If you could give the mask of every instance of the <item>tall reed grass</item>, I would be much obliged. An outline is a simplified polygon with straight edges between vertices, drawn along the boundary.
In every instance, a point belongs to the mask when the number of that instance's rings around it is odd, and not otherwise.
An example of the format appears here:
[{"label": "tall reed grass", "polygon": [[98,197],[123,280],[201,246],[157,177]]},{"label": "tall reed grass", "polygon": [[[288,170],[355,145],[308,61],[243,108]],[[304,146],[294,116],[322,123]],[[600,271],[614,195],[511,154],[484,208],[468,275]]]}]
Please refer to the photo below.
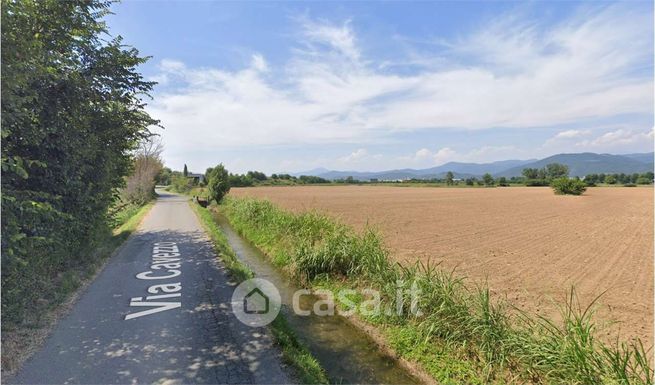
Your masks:
[{"label": "tall reed grass", "polygon": [[410,298],[402,298],[403,313],[378,315],[374,322],[384,328],[402,327],[403,339],[412,343],[395,345],[400,354],[419,362],[439,381],[452,382],[456,374],[441,367],[460,362],[460,367],[470,367],[469,374],[459,380],[480,383],[624,384],[653,384],[651,348],[646,349],[640,340],[609,344],[598,339],[593,303],[583,308],[573,288],[566,303],[562,304],[560,321],[520,311],[501,299],[494,299],[486,286],[471,286],[452,271],[446,271],[437,265],[419,263],[405,267],[389,261],[389,254],[378,233],[369,228],[360,233],[324,214],[315,212],[293,213],[282,210],[266,200],[228,197],[219,208],[238,232],[266,252],[277,265],[285,269],[294,277],[310,286],[317,281],[347,282],[351,284],[372,286],[379,290],[385,300],[396,306],[399,299],[397,289],[398,282],[414,283],[421,292],[420,307],[422,314],[417,315],[409,311]]}]

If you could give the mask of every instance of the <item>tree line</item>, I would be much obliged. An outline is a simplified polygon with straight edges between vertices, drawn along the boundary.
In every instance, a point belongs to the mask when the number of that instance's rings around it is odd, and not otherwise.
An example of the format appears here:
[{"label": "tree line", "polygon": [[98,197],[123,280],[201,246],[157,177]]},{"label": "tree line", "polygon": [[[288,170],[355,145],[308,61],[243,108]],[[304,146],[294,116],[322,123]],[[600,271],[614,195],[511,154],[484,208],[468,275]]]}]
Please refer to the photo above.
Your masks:
[{"label": "tree line", "polygon": [[[583,181],[577,177],[569,178],[569,167],[563,164],[552,163],[540,168],[526,168],[522,170],[522,176],[505,177],[503,176],[495,178],[489,173],[485,173],[481,178],[471,177],[463,179],[456,179],[453,171],[448,171],[443,178],[415,178],[403,180],[402,183],[410,183],[422,184],[426,183],[443,184],[450,186],[458,185],[462,183],[467,186],[502,187],[513,185],[540,186],[552,186],[556,192],[569,191],[574,194],[581,194],[585,187],[593,186],[597,183],[650,184],[653,180],[653,173],[633,174],[591,174],[586,176]],[[268,177],[265,173],[258,171],[249,171],[243,174],[233,173],[227,173],[227,182],[230,187],[247,187],[265,185],[328,184],[356,184],[379,183],[398,183],[398,181],[379,181],[375,179],[362,181],[350,176],[341,179],[329,180],[321,177],[302,175],[298,177],[287,174],[272,174]],[[212,168],[207,169],[204,175],[203,181],[188,177],[186,171],[180,172],[164,168],[158,178],[159,183],[171,185],[173,190],[180,192],[187,192],[196,187],[205,187],[210,179],[209,174]],[[184,169],[188,170],[185,164]]]},{"label": "tree line", "polygon": [[645,185],[653,183],[654,176],[654,172],[647,172],[645,173],[634,173],[630,174],[620,173],[607,174],[603,173],[597,174],[589,174],[584,177],[584,181],[590,186],[595,186],[596,184],[603,183],[612,185],[617,184],[635,184]]},{"label": "tree line", "polygon": [[[327,184],[332,182],[322,177],[302,175],[297,177],[289,174],[272,174],[268,177],[265,173],[258,171],[249,171],[243,174],[235,173],[228,173],[228,182],[231,187],[250,187],[260,185],[269,185],[284,184],[288,185],[297,184]],[[158,184],[171,186],[171,189],[178,192],[187,192],[196,187],[205,187],[209,178],[209,172],[213,169],[209,167],[203,175],[203,181],[196,180],[187,176],[182,172],[170,170],[170,168],[164,167],[156,178]]]}]

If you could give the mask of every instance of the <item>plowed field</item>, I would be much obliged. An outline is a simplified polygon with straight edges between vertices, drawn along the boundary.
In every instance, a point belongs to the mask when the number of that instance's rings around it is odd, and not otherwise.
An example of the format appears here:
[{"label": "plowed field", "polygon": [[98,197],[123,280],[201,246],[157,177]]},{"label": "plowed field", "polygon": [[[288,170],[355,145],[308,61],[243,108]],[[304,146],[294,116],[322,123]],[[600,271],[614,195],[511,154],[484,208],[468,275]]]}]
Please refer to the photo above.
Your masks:
[{"label": "plowed field", "polygon": [[576,288],[582,302],[587,303],[602,292],[597,318],[602,321],[615,320],[619,324],[608,326],[603,333],[612,336],[619,331],[623,338],[640,337],[651,346],[653,338],[653,189],[648,187],[628,188],[591,188],[581,197],[554,195],[550,188],[527,187],[495,188],[410,188],[375,186],[295,186],[285,187],[237,188],[231,190],[230,195],[267,198],[283,207],[294,211],[316,209],[326,212],[360,229],[368,223],[382,232],[395,260],[406,263],[420,259],[441,263],[444,268],[453,269],[475,281],[487,281],[495,295],[506,296],[516,306],[549,315],[556,315],[554,302],[561,303],[572,286]]}]

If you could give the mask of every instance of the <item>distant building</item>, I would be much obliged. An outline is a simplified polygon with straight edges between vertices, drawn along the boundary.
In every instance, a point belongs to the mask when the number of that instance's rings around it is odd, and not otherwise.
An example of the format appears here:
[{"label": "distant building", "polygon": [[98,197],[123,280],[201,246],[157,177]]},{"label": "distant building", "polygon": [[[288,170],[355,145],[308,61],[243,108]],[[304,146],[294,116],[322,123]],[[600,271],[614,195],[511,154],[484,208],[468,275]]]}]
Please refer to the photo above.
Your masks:
[{"label": "distant building", "polygon": [[204,182],[204,174],[193,173],[189,172],[187,175],[187,178],[193,179],[194,183],[196,183],[196,184]]}]

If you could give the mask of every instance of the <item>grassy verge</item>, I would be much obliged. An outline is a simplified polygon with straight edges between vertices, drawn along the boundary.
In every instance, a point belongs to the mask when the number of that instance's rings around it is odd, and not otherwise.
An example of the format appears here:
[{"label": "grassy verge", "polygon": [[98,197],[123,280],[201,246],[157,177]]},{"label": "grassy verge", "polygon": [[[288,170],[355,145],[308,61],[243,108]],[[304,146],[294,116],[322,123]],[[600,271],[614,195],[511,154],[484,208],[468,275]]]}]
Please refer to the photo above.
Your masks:
[{"label": "grassy verge", "polygon": [[[295,369],[303,384],[325,384],[329,383],[324,371],[316,360],[303,345],[299,343],[293,332],[287,324],[281,313],[270,325],[271,330],[276,343],[280,348],[285,362]],[[234,279],[240,282],[254,276],[253,272],[244,264],[239,261],[224,235],[214,220],[210,211],[195,204],[190,204],[213,243],[216,252]]]},{"label": "grassy verge", "polygon": [[[408,360],[418,363],[439,382],[446,384],[463,383],[480,384],[484,383],[653,384],[653,372],[648,350],[639,341],[608,344],[597,339],[597,327],[593,319],[594,305],[581,306],[573,289],[569,299],[561,308],[561,322],[519,311],[503,300],[491,298],[488,288],[472,286],[454,274],[432,265],[401,266],[390,262],[387,251],[377,233],[369,229],[360,233],[317,212],[295,214],[281,210],[268,201],[240,198],[227,198],[219,208],[236,230],[267,253],[273,263],[285,269],[295,278],[311,287],[373,287],[380,291],[384,309],[403,309],[402,313],[386,312],[374,316],[360,315],[361,319],[379,328],[397,354]],[[422,314],[411,313],[411,298],[403,292],[398,296],[398,284],[406,288],[412,285],[421,291],[419,304]]]},{"label": "grassy verge", "polygon": [[134,232],[144,217],[150,210],[155,202],[151,202],[143,206],[129,206],[115,215],[115,227],[112,232],[112,237],[114,242],[121,242]]},{"label": "grassy verge", "polygon": [[[134,232],[154,203],[150,203],[143,206],[126,205],[112,214],[112,221],[113,229],[107,229],[98,237],[95,248],[88,253],[85,258],[71,264],[48,279],[41,277],[34,277],[48,284],[32,287],[33,295],[39,299],[29,303],[21,313],[21,318],[12,318],[3,316],[2,325],[2,374],[10,375],[18,369],[24,360],[32,354],[42,343],[58,319],[69,311],[81,290],[90,283],[99,270],[116,249]],[[27,279],[25,285],[29,285]]]}]

